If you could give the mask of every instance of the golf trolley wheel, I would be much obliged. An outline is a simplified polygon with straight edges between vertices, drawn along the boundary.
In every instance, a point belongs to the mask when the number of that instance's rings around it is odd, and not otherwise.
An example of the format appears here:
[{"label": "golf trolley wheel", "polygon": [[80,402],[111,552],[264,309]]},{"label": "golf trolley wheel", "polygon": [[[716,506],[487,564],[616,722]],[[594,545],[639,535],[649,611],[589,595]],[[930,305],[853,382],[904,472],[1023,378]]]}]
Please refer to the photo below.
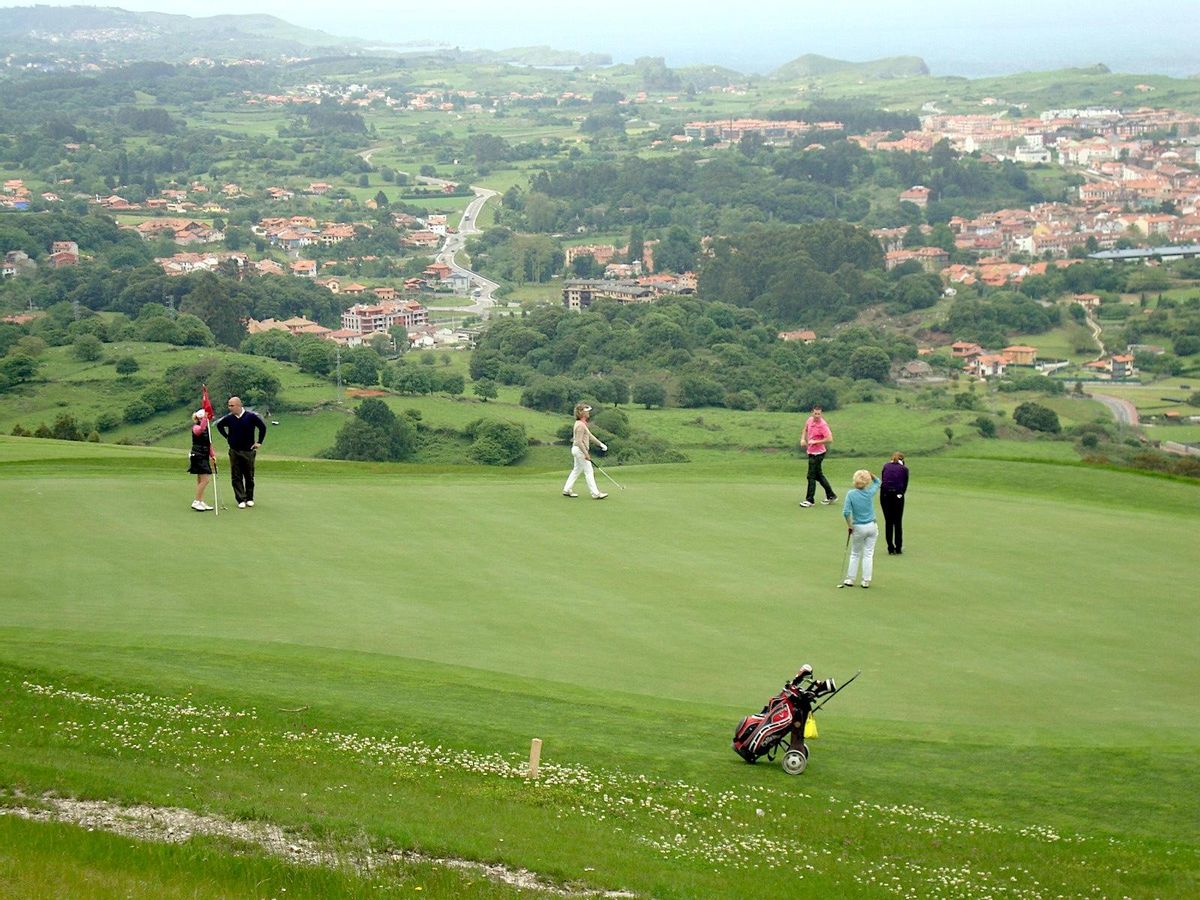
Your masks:
[{"label": "golf trolley wheel", "polygon": [[790,775],[798,775],[803,773],[807,767],[808,755],[800,749],[786,751],[782,759],[781,765],[785,772]]}]

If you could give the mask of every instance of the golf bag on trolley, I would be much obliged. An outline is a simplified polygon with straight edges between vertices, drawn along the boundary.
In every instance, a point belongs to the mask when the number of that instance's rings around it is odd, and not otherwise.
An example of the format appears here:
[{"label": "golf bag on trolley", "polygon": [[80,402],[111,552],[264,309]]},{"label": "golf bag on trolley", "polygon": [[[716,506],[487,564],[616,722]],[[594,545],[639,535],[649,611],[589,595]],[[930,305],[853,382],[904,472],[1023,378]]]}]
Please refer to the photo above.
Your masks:
[{"label": "golf bag on trolley", "polygon": [[[736,728],[733,740],[733,749],[750,764],[765,756],[772,762],[781,747],[785,750],[782,765],[785,771],[793,775],[802,773],[806,768],[809,751],[804,738],[815,735],[815,723],[811,713],[840,690],[833,679],[813,679],[811,666],[805,664],[794,678],[785,684],[781,692],[769,700],[760,712],[744,717]],[[819,705],[815,702],[821,697],[825,698]],[[858,676],[858,672],[846,684]]]}]

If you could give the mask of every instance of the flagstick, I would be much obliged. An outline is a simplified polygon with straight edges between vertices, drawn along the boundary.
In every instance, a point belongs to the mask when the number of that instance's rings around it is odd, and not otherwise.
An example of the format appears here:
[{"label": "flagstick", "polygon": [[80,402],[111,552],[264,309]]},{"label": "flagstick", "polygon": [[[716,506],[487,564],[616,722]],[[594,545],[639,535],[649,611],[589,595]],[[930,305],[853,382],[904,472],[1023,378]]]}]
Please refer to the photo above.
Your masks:
[{"label": "flagstick", "polygon": [[210,444],[210,461],[213,475],[212,480],[214,491],[214,510],[215,516],[219,516],[219,512],[220,508],[217,483],[218,479],[216,456],[211,451],[211,420],[206,416],[206,423]]}]

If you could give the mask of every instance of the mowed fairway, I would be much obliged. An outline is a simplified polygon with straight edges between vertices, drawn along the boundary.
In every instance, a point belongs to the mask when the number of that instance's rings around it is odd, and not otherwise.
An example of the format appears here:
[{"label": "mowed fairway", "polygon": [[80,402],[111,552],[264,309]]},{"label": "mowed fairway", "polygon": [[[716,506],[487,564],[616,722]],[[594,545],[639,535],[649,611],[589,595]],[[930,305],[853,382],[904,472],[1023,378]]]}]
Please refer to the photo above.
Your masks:
[{"label": "mowed fairway", "polygon": [[[1197,698],[1199,488],[1183,482],[1075,466],[960,459],[913,459],[904,557],[888,557],[880,540],[872,591],[837,589],[845,541],[839,505],[801,510],[802,463],[733,452],[725,462],[610,470],[628,488],[601,502],[560,497],[562,472],[418,469],[262,458],[256,509],[193,514],[181,457],[162,451],[0,438],[0,506],[4,592],[0,647],[11,708],[26,708],[23,680],[70,690],[207,698],[292,725],[305,706],[305,728],[417,738],[453,750],[499,754],[516,765],[533,736],[545,739],[544,762],[648,780],[659,788],[681,778],[701,796],[747,791],[746,804],[690,810],[715,835],[748,840],[736,853],[664,851],[636,809],[584,815],[565,786],[537,799],[535,786],[489,786],[486,774],[455,771],[435,792],[413,779],[406,807],[378,803],[356,759],[328,762],[356,794],[335,810],[273,805],[274,775],[221,761],[238,792],[206,778],[190,783],[189,806],[385,840],[531,868],[551,878],[657,896],[740,895],[738,868],[767,869],[774,890],[805,883],[814,894],[975,896],[992,890],[1017,896],[1187,895],[1197,888],[1200,703]],[[0,718],[4,787],[182,804],[169,759],[19,732]],[[808,773],[792,779],[775,764],[746,767],[727,746],[736,719],[761,705],[803,661],[825,676],[863,675],[824,712]],[[840,493],[854,468],[881,461],[831,458],[826,468]],[[684,846],[696,833],[678,825]]]}]

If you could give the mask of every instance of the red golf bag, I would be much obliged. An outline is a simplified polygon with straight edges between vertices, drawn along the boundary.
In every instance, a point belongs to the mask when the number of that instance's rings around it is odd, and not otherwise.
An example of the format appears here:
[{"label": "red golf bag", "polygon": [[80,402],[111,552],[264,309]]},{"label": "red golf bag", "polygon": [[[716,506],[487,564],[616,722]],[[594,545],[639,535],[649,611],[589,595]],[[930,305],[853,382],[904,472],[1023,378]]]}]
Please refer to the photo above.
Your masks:
[{"label": "red golf bag", "polygon": [[799,774],[805,770],[809,751],[804,738],[806,724],[814,709],[814,702],[823,695],[827,699],[840,690],[833,679],[816,680],[811,677],[812,669],[806,663],[792,680],[785,684],[781,692],[769,700],[760,712],[744,717],[735,730],[732,749],[750,764],[764,756],[773,761],[777,750],[782,746],[785,751],[784,768],[791,774]]}]

